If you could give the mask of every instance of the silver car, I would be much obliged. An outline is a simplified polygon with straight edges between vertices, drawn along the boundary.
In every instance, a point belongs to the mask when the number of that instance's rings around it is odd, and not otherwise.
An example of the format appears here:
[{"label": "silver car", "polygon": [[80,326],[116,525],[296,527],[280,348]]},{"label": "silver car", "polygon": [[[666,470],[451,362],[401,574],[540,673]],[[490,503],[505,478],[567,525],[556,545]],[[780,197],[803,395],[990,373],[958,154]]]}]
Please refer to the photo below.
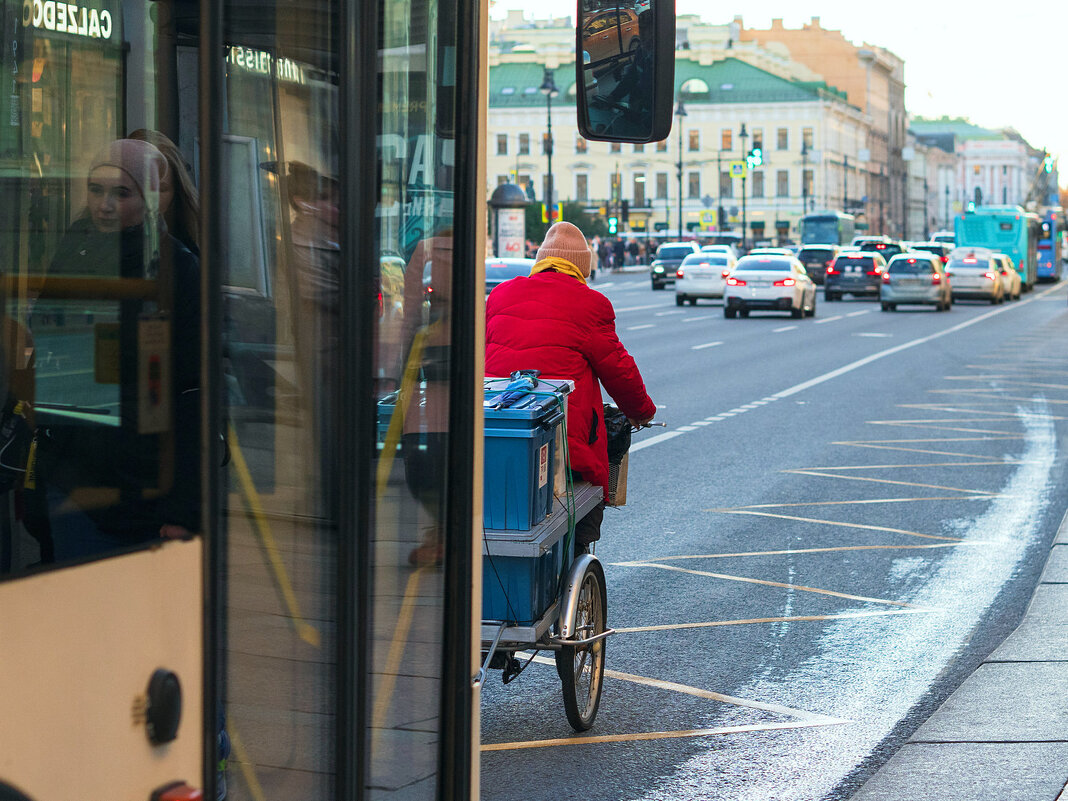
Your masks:
[{"label": "silver car", "polygon": [[996,263],[991,251],[959,252],[963,249],[958,248],[953,253],[946,267],[946,272],[951,278],[953,300],[965,299],[984,300],[996,305],[1004,301],[1004,296],[1000,264]]},{"label": "silver car", "polygon": [[883,311],[895,311],[899,304],[911,304],[934,305],[937,311],[948,311],[952,303],[952,291],[940,257],[927,251],[917,251],[897,255],[890,260],[883,275],[880,290],[881,307]]},{"label": "silver car", "polygon": [[1000,266],[1000,273],[1003,287],[1003,297],[1007,300],[1019,300],[1022,292],[1022,280],[1013,263],[1010,257],[1003,253],[994,253],[993,257],[995,262]]},{"label": "silver car", "polygon": [[734,267],[736,260],[724,252],[702,252],[685,257],[677,271],[675,283],[676,305],[681,306],[687,301],[692,305],[696,305],[698,299],[718,299],[723,297],[726,275]]},{"label": "silver car", "polygon": [[751,310],[788,311],[793,318],[816,315],[816,286],[808,276],[800,262],[792,256],[773,254],[742,257],[728,275],[724,292],[724,316],[730,320],[737,315],[748,317]]}]

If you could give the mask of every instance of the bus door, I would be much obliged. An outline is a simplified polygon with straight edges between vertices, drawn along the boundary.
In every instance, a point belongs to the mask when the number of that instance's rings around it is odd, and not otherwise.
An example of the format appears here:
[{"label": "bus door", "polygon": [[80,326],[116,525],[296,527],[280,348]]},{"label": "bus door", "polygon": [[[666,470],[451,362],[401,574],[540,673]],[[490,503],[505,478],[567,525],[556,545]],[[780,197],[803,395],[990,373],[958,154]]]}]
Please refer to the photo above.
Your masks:
[{"label": "bus door", "polygon": [[200,289],[195,194],[190,196],[196,104],[180,102],[178,68],[179,50],[180,3],[95,0],[74,4],[0,1],[3,42],[0,141],[0,462],[0,781],[37,801],[55,798],[147,798],[164,785],[202,786],[204,733],[216,723],[201,712],[203,617],[202,575]]}]

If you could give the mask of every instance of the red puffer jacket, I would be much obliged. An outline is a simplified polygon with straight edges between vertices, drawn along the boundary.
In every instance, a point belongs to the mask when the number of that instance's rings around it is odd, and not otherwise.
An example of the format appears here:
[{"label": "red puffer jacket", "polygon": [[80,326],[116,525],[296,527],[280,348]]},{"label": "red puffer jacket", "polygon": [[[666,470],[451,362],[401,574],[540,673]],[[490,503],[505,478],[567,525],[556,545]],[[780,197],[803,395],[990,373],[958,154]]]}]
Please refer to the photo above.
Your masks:
[{"label": "red puffer jacket", "polygon": [[593,484],[606,488],[608,481],[608,462],[602,397],[598,379],[628,418],[640,420],[651,418],[657,409],[647,393],[637,366],[618,338],[615,329],[614,310],[608,298],[572,277],[551,270],[528,277],[519,277],[503,283],[491,292],[486,305],[486,376],[506,377],[516,369],[537,369],[543,378],[572,379],[576,386],[568,401],[568,441],[572,468]]}]

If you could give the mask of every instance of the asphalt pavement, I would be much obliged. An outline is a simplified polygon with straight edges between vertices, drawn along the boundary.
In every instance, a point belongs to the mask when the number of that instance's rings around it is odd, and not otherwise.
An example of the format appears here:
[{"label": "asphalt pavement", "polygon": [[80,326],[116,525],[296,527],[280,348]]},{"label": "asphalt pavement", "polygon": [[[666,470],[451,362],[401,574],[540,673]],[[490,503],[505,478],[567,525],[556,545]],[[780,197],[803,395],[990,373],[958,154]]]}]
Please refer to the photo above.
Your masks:
[{"label": "asphalt pavement", "polygon": [[1035,593],[1020,626],[978,667],[890,760],[853,797],[853,801],[1057,801],[1068,799],[1068,572],[1068,514],[1060,526]]}]

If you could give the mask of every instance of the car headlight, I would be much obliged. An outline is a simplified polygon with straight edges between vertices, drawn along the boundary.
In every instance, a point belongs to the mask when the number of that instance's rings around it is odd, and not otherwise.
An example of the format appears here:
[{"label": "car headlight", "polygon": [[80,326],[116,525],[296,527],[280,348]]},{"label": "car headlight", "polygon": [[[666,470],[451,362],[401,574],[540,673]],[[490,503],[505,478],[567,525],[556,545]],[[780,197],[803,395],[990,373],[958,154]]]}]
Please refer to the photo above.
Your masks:
[{"label": "car headlight", "polygon": [[663,265],[654,265],[653,270],[655,272],[659,273],[663,273],[664,269]]}]

